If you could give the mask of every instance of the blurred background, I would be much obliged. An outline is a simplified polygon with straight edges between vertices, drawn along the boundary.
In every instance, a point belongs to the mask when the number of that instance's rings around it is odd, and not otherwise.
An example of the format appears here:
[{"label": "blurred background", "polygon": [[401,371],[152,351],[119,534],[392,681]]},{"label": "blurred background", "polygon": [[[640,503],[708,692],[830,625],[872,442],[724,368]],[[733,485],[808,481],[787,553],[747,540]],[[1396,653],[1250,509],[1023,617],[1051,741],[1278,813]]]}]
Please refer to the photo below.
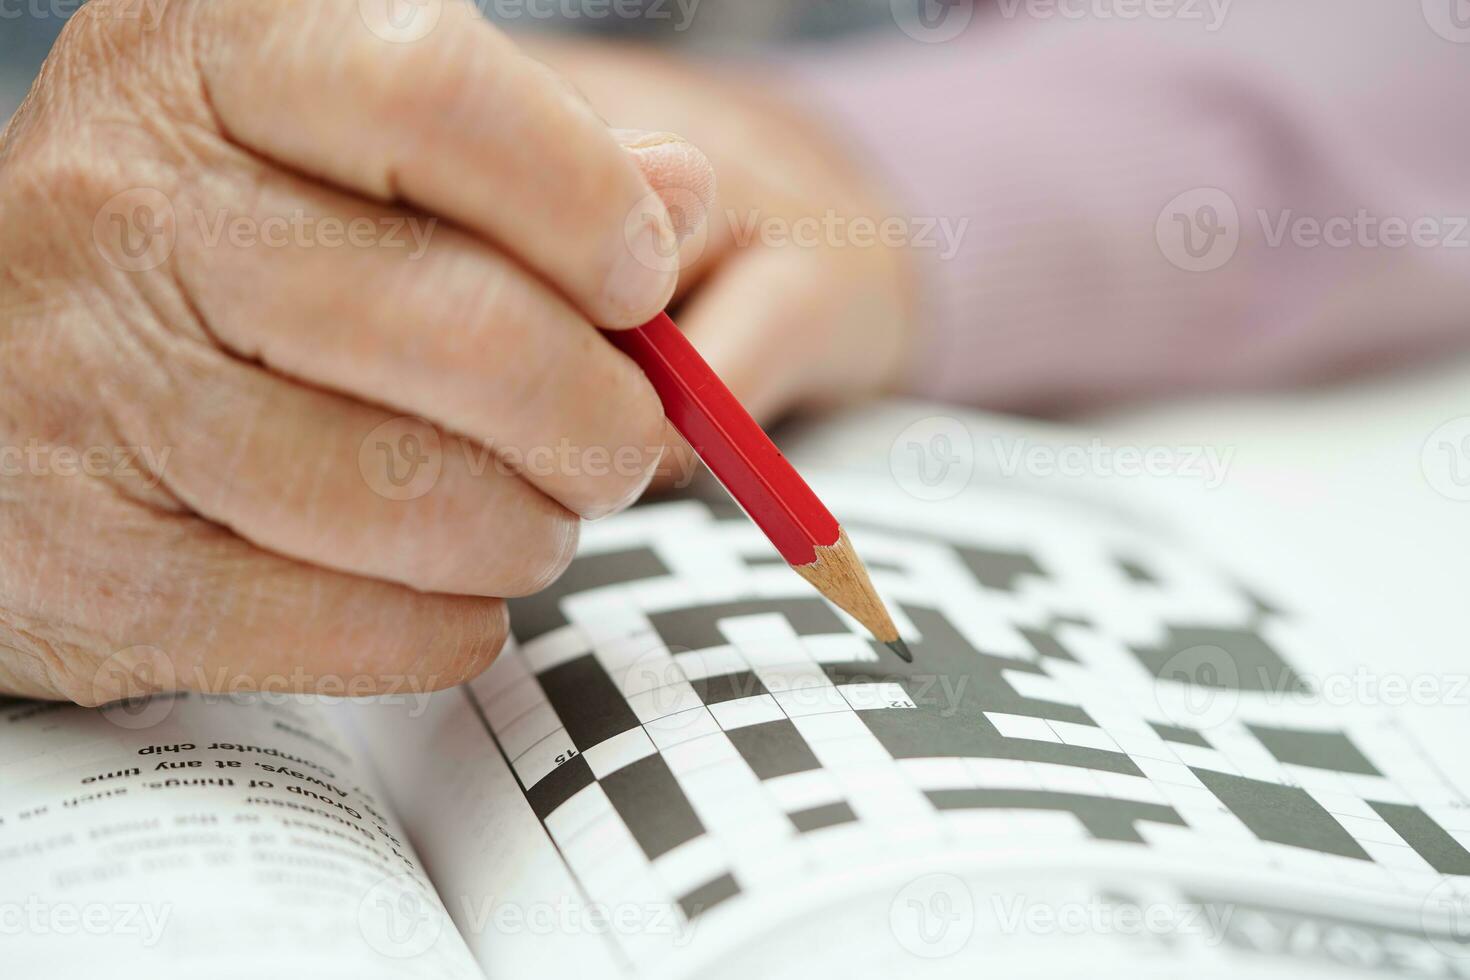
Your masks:
[{"label": "blurred background", "polygon": [[[608,0],[481,0],[479,5],[489,18],[521,29],[546,30],[648,40],[715,51],[734,51],[786,41],[829,39],[876,31],[893,25],[892,0],[691,0],[617,0],[621,11],[643,6],[644,16],[608,16]],[[58,32],[83,0],[15,0],[0,7],[0,117],[8,117],[20,102]],[[895,0],[915,10],[930,0]]]}]

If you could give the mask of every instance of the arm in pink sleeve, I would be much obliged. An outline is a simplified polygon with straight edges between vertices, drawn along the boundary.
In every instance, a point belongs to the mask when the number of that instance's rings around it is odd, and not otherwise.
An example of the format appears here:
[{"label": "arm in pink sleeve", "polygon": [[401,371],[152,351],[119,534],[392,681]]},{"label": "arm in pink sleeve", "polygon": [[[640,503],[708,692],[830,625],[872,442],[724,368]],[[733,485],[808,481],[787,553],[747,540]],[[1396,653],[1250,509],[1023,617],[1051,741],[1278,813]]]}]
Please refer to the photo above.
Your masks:
[{"label": "arm in pink sleeve", "polygon": [[1230,5],[1218,31],[1192,21],[1027,20],[1025,0],[979,13],[963,37],[940,45],[893,39],[807,60],[795,68],[806,103],[833,117],[887,176],[916,232],[933,231],[917,251],[927,274],[924,335],[911,386],[926,394],[1003,407],[1049,407],[1155,392],[1266,385],[1318,377],[1425,354],[1470,340],[1470,105],[1456,94],[1470,90],[1470,43],[1454,43],[1434,31],[1416,2],[1322,0]]}]

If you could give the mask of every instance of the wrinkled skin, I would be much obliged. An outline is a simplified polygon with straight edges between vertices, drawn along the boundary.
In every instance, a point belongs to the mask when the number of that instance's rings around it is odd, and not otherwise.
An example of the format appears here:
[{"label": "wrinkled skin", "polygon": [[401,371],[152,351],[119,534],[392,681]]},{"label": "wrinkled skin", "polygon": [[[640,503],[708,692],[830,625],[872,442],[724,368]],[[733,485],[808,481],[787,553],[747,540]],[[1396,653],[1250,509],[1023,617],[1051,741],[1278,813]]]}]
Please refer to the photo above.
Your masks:
[{"label": "wrinkled skin", "polygon": [[[95,704],[161,689],[317,691],[355,695],[456,685],[488,666],[508,635],[504,600],[550,584],[572,558],[581,522],[627,507],[655,477],[670,437],[657,398],[641,373],[596,332],[642,324],[679,292],[689,329],[761,414],[887,383],[898,369],[909,290],[903,257],[881,250],[738,247],[714,220],[710,161],[687,143],[607,126],[710,129],[711,155],[731,172],[719,207],[794,211],[810,186],[842,208],[869,208],[863,182],[780,113],[719,83],[686,86],[682,99],[654,99],[671,68],[637,57],[548,48],[575,86],[480,19],[469,3],[446,2],[431,30],[393,34],[354,0],[93,0],[73,19],[0,147],[0,537],[0,692]],[[760,371],[776,338],[791,351],[786,371]]]}]

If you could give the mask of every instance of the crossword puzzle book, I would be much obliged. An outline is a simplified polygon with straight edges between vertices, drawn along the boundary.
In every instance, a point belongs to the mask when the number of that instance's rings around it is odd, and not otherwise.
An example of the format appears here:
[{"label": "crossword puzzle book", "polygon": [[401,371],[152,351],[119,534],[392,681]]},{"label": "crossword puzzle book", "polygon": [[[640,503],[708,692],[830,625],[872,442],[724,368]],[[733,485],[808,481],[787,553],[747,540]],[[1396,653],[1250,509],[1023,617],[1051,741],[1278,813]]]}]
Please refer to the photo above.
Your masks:
[{"label": "crossword puzzle book", "polygon": [[[284,698],[177,696],[97,712],[29,702],[0,705],[0,976],[71,977],[96,962],[112,977],[886,977],[915,975],[1239,977],[1470,976],[1470,798],[1394,713],[1331,694],[1350,670],[1340,647],[1273,594],[1217,565],[1176,525],[1102,501],[983,479],[951,494],[897,464],[882,472],[808,468],[814,485],[847,526],[916,655],[906,665],[812,592],[740,513],[711,495],[658,502],[589,527],[572,570],[547,592],[511,603],[515,643],[473,684],[429,697],[407,690],[371,706]],[[874,431],[867,452],[887,458],[894,434]]]}]

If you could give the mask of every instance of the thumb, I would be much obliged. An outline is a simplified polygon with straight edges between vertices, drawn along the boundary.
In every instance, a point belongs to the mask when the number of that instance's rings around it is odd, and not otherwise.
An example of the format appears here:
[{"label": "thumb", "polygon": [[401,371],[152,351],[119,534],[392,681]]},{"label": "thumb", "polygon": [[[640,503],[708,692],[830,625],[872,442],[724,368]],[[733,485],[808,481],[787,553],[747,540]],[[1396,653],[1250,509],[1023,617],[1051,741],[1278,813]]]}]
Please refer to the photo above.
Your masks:
[{"label": "thumb", "polygon": [[665,205],[681,246],[681,267],[685,267],[699,256],[687,256],[687,247],[703,238],[716,198],[716,179],[712,165],[703,152],[680,136],[666,132],[620,129],[611,133],[637,163],[649,185]]},{"label": "thumb", "polygon": [[[693,144],[675,134],[631,129],[614,129],[612,135],[634,159],[652,190],[664,204],[679,242],[678,267],[683,274],[703,256],[708,240],[708,220],[714,209],[717,191],[714,169],[706,155]],[[668,426],[666,437],[668,450],[658,469],[653,487],[655,492],[688,486],[699,469],[697,457],[672,426]]]}]

